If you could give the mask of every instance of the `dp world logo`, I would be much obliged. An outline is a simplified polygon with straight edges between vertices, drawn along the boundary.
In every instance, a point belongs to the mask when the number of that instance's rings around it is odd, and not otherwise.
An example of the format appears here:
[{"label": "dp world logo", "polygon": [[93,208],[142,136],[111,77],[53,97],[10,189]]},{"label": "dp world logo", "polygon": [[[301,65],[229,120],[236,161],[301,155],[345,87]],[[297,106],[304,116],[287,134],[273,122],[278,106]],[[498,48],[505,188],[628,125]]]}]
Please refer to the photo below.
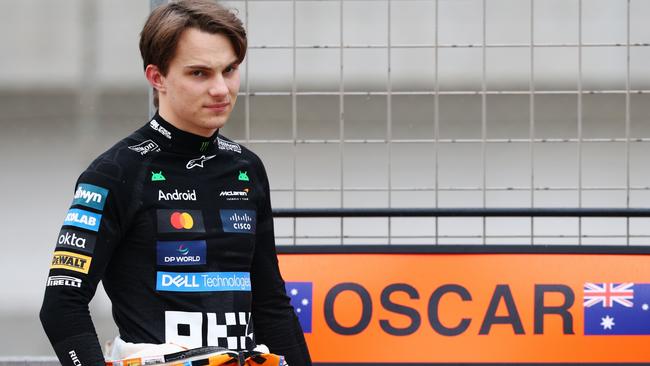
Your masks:
[{"label": "dp world logo", "polygon": [[201,265],[206,263],[207,244],[203,239],[199,241],[157,241],[157,265]]}]

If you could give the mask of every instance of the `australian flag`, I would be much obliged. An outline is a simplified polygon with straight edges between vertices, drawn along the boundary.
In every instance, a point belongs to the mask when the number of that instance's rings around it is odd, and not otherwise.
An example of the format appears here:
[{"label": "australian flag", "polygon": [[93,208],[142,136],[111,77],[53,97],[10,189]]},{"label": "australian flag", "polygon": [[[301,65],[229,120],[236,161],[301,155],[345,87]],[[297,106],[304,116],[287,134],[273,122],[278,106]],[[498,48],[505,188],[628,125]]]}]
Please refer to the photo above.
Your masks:
[{"label": "australian flag", "polygon": [[313,282],[286,282],[286,290],[287,294],[291,299],[291,304],[294,308],[299,320],[304,333],[311,333],[312,329],[313,286]]},{"label": "australian flag", "polygon": [[584,335],[650,335],[650,284],[620,283],[585,283],[584,288]]}]

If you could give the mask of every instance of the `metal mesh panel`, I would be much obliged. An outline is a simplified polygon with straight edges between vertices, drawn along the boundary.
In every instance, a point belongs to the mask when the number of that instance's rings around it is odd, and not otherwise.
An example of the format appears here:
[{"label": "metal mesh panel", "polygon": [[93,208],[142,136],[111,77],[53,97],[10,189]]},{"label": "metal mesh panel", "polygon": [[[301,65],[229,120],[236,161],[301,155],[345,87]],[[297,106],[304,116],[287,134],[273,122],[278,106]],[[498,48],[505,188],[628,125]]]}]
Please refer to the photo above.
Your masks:
[{"label": "metal mesh panel", "polygon": [[[650,177],[643,164],[650,149],[650,78],[643,68],[650,60],[649,3],[641,0],[296,0],[260,1],[223,1],[238,10],[249,31],[250,49],[243,71],[239,107],[223,132],[250,145],[265,160],[271,178],[274,207],[645,207],[650,203]],[[276,232],[282,244],[359,244],[370,243],[413,244],[648,244],[648,219],[597,218],[405,218],[282,219],[276,219]]]}]

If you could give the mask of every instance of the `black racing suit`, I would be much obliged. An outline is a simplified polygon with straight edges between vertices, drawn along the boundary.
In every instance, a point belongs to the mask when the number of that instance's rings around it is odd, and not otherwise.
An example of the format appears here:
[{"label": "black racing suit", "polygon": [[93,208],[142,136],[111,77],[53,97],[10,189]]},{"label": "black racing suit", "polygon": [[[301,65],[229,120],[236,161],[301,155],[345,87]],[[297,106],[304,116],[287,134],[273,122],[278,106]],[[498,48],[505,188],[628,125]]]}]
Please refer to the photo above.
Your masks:
[{"label": "black racing suit", "polygon": [[99,156],[78,179],[72,204],[58,236],[40,315],[44,328],[62,365],[77,366],[103,365],[104,359],[87,306],[101,280],[112,303],[112,313],[122,339],[127,342],[156,344],[171,342],[189,347],[220,346],[236,350],[251,348],[255,343],[267,345],[273,353],[284,355],[290,366],[306,365],[311,363],[301,328],[285,291],[276,256],[269,186],[262,162],[251,151],[215,133],[210,139],[179,130],[156,114],[150,122]]}]

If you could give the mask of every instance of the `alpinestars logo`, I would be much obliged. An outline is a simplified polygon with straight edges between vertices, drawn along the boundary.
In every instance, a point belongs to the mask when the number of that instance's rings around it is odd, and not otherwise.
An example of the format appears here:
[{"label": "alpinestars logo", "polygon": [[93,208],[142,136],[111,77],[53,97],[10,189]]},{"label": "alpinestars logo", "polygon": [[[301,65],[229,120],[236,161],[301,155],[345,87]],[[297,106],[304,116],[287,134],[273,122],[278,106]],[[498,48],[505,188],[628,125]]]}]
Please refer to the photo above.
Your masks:
[{"label": "alpinestars logo", "polygon": [[150,125],[151,128],[158,132],[162,135],[168,139],[172,139],[171,133],[166,129],[159,124],[156,120],[152,120],[149,125]]},{"label": "alpinestars logo", "polygon": [[147,140],[137,145],[131,146],[129,146],[129,149],[136,152],[141,154],[143,156],[152,151],[156,152],[160,152],[161,150],[158,144],[151,140]]},{"label": "alpinestars logo", "polygon": [[218,148],[221,150],[233,151],[234,152],[241,154],[241,146],[238,144],[221,139],[221,138],[217,137]]},{"label": "alpinestars logo", "polygon": [[207,156],[203,155],[201,157],[194,159],[190,160],[186,165],[186,167],[188,170],[198,166],[198,167],[203,168],[204,166],[204,162],[211,159],[215,157],[216,155]]}]

